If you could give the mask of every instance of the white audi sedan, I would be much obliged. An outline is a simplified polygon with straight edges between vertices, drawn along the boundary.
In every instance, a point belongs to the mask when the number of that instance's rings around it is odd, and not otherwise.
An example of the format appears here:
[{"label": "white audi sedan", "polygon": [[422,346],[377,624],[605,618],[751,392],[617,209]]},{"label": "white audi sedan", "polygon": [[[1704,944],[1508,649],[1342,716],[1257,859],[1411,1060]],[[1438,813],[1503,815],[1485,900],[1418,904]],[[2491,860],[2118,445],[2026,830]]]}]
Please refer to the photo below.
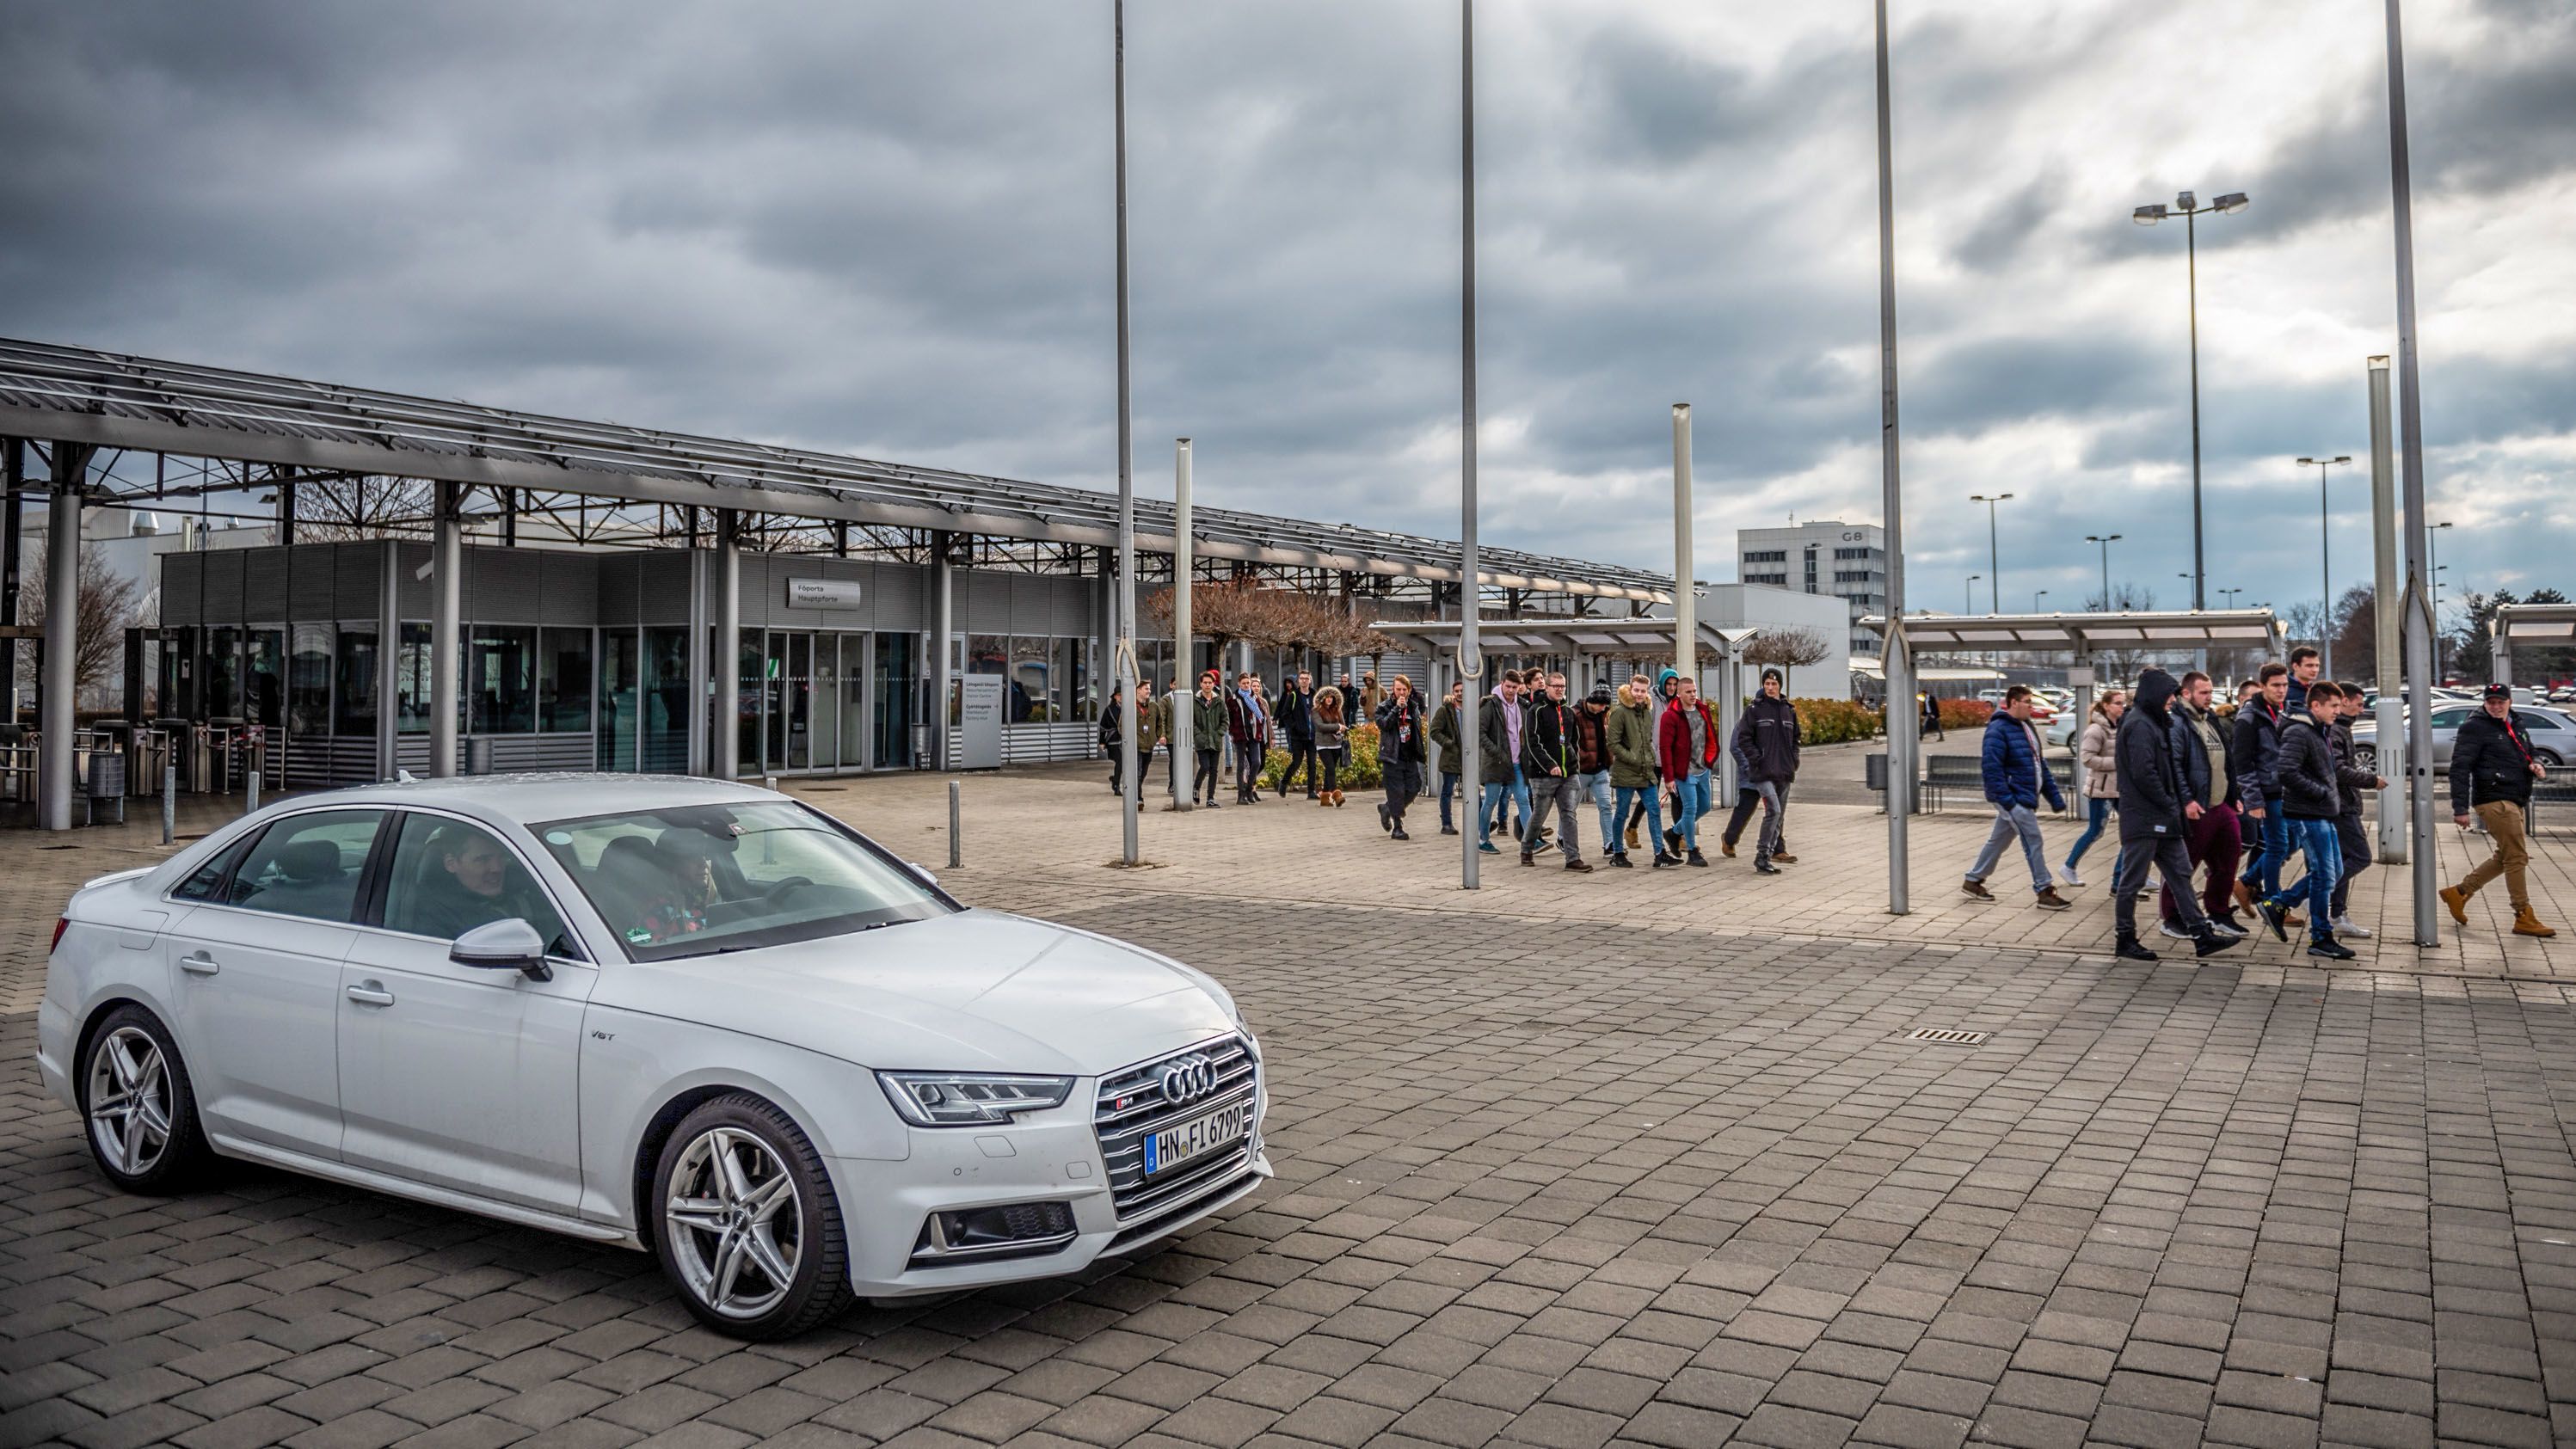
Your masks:
[{"label": "white audi sedan", "polygon": [[809,1329],[857,1297],[897,1297],[1070,1272],[1164,1236],[1249,1193],[1272,1172],[1261,1139],[1266,1099],[1258,1044],[1224,988],[1189,966],[1091,933],[957,904],[921,869],[799,801],[734,783],[620,774],[404,782],[292,799],[237,822],[158,866],[99,878],[74,895],[56,929],[39,1024],[39,1068],[50,1091],[80,1112],[99,1168],[135,1192],[178,1191],[212,1152],[653,1253],[701,1320],[738,1337],[775,1338]]}]

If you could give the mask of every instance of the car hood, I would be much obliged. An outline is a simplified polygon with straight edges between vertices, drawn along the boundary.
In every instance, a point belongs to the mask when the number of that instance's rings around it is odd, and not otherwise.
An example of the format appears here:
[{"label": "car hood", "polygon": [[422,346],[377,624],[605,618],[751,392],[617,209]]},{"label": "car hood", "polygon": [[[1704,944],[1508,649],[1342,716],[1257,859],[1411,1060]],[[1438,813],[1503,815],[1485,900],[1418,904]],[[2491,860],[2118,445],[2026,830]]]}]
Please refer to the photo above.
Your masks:
[{"label": "car hood", "polygon": [[957,914],[756,951],[611,967],[601,973],[593,1003],[698,1022],[794,1045],[878,1069],[978,1070],[1095,1075],[1232,1031],[1231,1000],[1211,979],[1170,959],[1093,934],[1000,912],[969,910]]}]

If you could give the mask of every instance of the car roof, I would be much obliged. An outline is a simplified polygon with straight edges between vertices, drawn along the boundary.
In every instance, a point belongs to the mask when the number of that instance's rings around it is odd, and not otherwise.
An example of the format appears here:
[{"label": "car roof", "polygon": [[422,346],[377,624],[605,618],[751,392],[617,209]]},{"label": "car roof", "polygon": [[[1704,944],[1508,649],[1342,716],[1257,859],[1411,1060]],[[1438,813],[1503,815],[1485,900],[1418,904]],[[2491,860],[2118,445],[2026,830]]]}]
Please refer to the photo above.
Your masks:
[{"label": "car roof", "polygon": [[335,806],[378,805],[458,809],[525,825],[632,810],[781,800],[785,797],[753,785],[683,776],[601,772],[547,772],[400,780],[331,792],[327,798]]}]

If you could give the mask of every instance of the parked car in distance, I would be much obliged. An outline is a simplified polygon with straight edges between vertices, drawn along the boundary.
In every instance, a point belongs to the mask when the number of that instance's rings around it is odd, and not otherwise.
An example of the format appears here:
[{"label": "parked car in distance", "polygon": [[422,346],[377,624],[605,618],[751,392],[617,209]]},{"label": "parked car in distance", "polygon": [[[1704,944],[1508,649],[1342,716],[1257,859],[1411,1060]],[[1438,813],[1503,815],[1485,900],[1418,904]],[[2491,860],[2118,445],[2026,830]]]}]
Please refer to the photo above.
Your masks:
[{"label": "parked car in distance", "polygon": [[76,1109],[103,1175],[136,1193],[179,1192],[213,1153],[654,1254],[696,1317],[732,1336],[773,1339],[811,1329],[857,1297],[905,1297],[1067,1273],[1149,1244],[1248,1194],[1273,1172],[1263,1152],[1264,1071],[1257,1039],[1222,986],[1183,963],[1088,932],[959,904],[928,873],[801,801],[731,782],[622,775],[554,775],[404,782],[295,798],[235,822],[159,865],[101,877],[75,893],[57,924],[38,1021],[38,1067],[47,1090]]},{"label": "parked car in distance", "polygon": [[[2576,715],[2553,708],[2517,707],[2514,711],[2515,722],[2528,732],[2535,756],[2543,765],[2556,766],[2576,757]],[[2484,707],[2480,703],[2436,703],[2430,718],[2433,760],[2436,768],[2447,767],[2458,728],[2471,715]],[[2377,722],[2367,714],[2353,721],[2352,730],[2357,764],[2377,772]]]}]

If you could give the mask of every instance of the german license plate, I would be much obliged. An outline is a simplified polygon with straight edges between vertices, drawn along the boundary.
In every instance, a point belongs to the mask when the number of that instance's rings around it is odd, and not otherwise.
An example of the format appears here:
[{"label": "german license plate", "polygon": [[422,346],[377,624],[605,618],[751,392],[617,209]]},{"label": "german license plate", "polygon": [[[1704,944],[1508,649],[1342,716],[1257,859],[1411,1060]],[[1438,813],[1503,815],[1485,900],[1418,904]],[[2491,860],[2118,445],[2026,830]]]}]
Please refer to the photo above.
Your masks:
[{"label": "german license plate", "polygon": [[1149,1175],[1172,1168],[1197,1157],[1229,1147],[1247,1136],[1252,1117],[1253,1105],[1248,1101],[1224,1107],[1151,1135],[1146,1142],[1145,1172]]}]

